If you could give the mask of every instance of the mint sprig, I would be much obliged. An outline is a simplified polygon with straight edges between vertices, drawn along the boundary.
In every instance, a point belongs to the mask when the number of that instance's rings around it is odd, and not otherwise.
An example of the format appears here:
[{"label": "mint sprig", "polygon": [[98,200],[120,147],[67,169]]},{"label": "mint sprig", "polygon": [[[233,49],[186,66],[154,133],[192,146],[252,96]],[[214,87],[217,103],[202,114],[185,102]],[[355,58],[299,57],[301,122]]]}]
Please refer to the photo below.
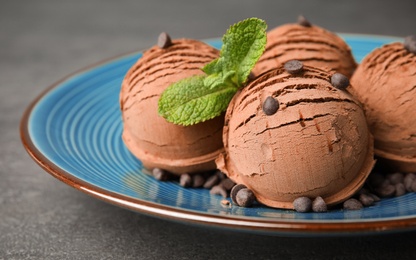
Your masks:
[{"label": "mint sprig", "polygon": [[174,83],[163,92],[159,100],[159,114],[164,117],[167,121],[177,124],[186,126],[196,124],[213,118],[220,115],[227,109],[229,103],[234,95],[244,84],[247,80],[250,73],[256,63],[264,51],[266,43],[266,33],[267,25],[263,20],[256,18],[249,18],[230,27],[222,38],[223,44],[220,53],[220,57],[214,60],[202,68],[206,75],[193,76]]}]

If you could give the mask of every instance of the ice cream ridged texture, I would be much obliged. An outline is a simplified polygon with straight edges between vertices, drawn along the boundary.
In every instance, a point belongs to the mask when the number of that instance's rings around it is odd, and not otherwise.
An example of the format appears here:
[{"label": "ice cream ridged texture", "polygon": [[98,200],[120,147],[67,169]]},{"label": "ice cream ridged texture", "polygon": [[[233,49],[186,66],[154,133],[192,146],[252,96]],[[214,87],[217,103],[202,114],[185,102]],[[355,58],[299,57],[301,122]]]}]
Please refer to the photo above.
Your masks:
[{"label": "ice cream ridged texture", "polygon": [[416,55],[406,50],[402,43],[392,43],[376,49],[365,57],[352,78],[351,92],[363,103],[369,124],[370,129],[374,135],[375,143],[375,154],[389,161],[393,168],[398,171],[409,172],[416,172],[416,85]]},{"label": "ice cream ridged texture", "polygon": [[[227,111],[223,138],[226,151],[217,158],[217,166],[236,182],[244,184],[254,192],[259,202],[272,207],[281,208],[293,208],[292,201],[304,195],[311,198],[322,196],[327,204],[335,204],[353,195],[363,184],[374,164],[373,153],[373,140],[369,132],[361,106],[349,93],[336,89],[329,83],[330,75],[324,71],[309,67],[301,76],[293,76],[281,69],[271,71],[252,82],[233,98]],[[269,95],[278,100],[280,107],[275,114],[268,116],[262,111],[262,104]]]},{"label": "ice cream ridged texture", "polygon": [[258,75],[270,69],[276,68],[290,60],[296,59],[307,65],[319,68],[338,72],[350,77],[353,73],[356,67],[356,63],[353,57],[349,46],[337,35],[329,31],[317,26],[308,27],[297,24],[287,24],[275,28],[267,33],[267,42],[266,49],[253,71],[254,74]]},{"label": "ice cream ridged texture", "polygon": [[143,55],[127,73],[122,84],[120,99],[124,128],[122,137],[127,147],[135,156],[141,160],[145,167],[151,169],[157,167],[179,174],[186,172],[194,172],[215,169],[214,159],[222,148],[222,138],[223,116],[196,125],[184,127],[168,122],[158,114],[158,101],[162,92],[171,84],[189,76],[203,74],[201,68],[206,64],[219,56],[219,51],[208,45],[199,41],[187,39],[174,40],[172,46],[162,49],[156,46],[143,53]]}]

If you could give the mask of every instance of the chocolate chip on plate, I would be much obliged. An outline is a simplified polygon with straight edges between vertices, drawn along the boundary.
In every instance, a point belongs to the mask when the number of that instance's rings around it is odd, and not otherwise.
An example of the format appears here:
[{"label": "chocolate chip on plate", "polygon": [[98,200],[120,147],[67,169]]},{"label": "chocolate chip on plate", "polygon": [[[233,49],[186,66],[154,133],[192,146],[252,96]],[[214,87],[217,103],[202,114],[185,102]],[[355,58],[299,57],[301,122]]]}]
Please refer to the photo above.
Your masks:
[{"label": "chocolate chip on plate", "polygon": [[298,18],[298,24],[305,27],[311,27],[311,24],[303,15],[299,15]]},{"label": "chocolate chip on plate", "polygon": [[236,195],[236,199],[237,205],[241,206],[242,207],[251,207],[255,200],[255,196],[253,192],[249,189],[247,188],[243,188],[238,191]]},{"label": "chocolate chip on plate", "polygon": [[159,35],[157,45],[162,49],[168,48],[168,47],[172,45],[172,42],[170,37],[167,33],[163,32]]},{"label": "chocolate chip on plate", "polygon": [[225,198],[229,197],[228,196],[228,194],[224,187],[223,187],[219,185],[216,185],[212,187],[210,191],[210,194],[220,195]]},{"label": "chocolate chip on plate", "polygon": [[318,196],[312,202],[312,211],[317,212],[326,212],[327,210],[327,205],[323,199],[322,197]]},{"label": "chocolate chip on plate", "polygon": [[340,73],[336,73],[331,76],[331,83],[334,87],[342,90],[348,87],[350,83],[348,77]]},{"label": "chocolate chip on plate", "polygon": [[268,96],[265,100],[262,108],[265,114],[268,115],[272,115],[276,113],[279,108],[279,102],[274,98],[270,96]]},{"label": "chocolate chip on plate", "polygon": [[353,198],[346,200],[343,204],[343,208],[347,210],[358,210],[363,208],[363,205],[359,200]]},{"label": "chocolate chip on plate", "polygon": [[181,186],[186,187],[190,187],[192,184],[192,178],[189,174],[185,173],[180,176],[179,182]]},{"label": "chocolate chip on plate", "polygon": [[296,74],[298,74],[303,71],[303,63],[297,60],[290,60],[284,64],[284,69],[289,73],[293,75]]},{"label": "chocolate chip on plate", "polygon": [[162,181],[166,181],[170,179],[170,173],[162,169],[158,168],[154,168],[153,170],[152,168],[152,174],[157,180]]},{"label": "chocolate chip on plate", "polygon": [[212,175],[208,177],[203,185],[204,188],[209,189],[211,188],[219,182],[219,178],[217,174],[213,174],[215,175]]},{"label": "chocolate chip on plate", "polygon": [[311,211],[312,207],[312,201],[310,198],[306,197],[299,197],[293,201],[293,206],[295,210],[295,211],[300,212],[307,212]]},{"label": "chocolate chip on plate", "polygon": [[404,45],[406,49],[410,52],[414,54],[416,54],[416,35],[411,35],[413,36],[407,36],[404,41]]},{"label": "chocolate chip on plate", "polygon": [[192,177],[192,187],[197,188],[202,187],[205,182],[205,178],[200,174],[194,174]]},{"label": "chocolate chip on plate", "polygon": [[231,199],[234,204],[238,205],[236,198],[238,191],[242,189],[247,188],[244,184],[236,184],[238,185],[234,185],[234,186],[231,190],[230,195]]}]

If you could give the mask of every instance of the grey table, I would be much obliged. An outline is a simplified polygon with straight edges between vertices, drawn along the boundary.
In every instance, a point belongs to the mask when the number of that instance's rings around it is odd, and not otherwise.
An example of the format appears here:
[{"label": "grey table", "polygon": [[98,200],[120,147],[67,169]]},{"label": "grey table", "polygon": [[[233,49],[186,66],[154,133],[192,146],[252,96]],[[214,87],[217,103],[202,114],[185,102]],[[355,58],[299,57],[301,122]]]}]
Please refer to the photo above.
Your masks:
[{"label": "grey table", "polygon": [[302,13],[313,22],[334,31],[405,36],[416,32],[415,0],[399,1],[251,1],[238,0],[226,1],[212,0],[202,3],[194,1],[98,1],[55,1],[51,0],[29,1],[0,1],[0,238],[0,259],[250,259],[413,259],[416,254],[415,232],[354,237],[316,238],[277,237],[208,228],[172,222],[143,215],[110,205],[78,191],[53,178],[34,163],[23,149],[19,134],[19,122],[24,110],[31,101],[50,85],[70,73],[101,60],[128,52],[144,49],[154,44],[159,33],[166,30],[175,38],[184,37],[202,39],[220,36],[230,24],[248,17],[259,17],[265,19],[271,27],[296,20],[297,15]]}]

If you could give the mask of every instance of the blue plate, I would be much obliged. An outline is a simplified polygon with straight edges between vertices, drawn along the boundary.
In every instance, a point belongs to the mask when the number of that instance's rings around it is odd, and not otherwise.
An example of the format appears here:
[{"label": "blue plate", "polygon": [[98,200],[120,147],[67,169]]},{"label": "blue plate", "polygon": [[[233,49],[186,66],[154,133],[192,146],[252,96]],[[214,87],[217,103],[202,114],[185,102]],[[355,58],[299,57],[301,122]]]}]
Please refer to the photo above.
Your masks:
[{"label": "blue plate", "polygon": [[[49,173],[73,187],[105,201],[136,211],[173,220],[212,226],[277,234],[314,235],[370,233],[385,231],[393,231],[410,230],[416,228],[416,193],[411,193],[395,198],[385,199],[373,206],[357,211],[332,210],[326,213],[299,213],[289,210],[281,210],[264,207],[259,205],[251,208],[221,205],[221,196],[211,195],[206,189],[183,188],[175,182],[160,182],[143,172],[142,165],[126,148],[121,138],[122,124],[119,106],[119,93],[122,80],[128,69],[143,55],[139,52],[123,56],[80,71],[64,79],[47,90],[30,105],[21,121],[21,133],[23,144],[31,156]],[[373,49],[387,43],[402,40],[398,38],[349,34],[340,34],[352,48],[354,56],[358,62]],[[221,46],[220,38],[206,41],[217,48]]]}]

